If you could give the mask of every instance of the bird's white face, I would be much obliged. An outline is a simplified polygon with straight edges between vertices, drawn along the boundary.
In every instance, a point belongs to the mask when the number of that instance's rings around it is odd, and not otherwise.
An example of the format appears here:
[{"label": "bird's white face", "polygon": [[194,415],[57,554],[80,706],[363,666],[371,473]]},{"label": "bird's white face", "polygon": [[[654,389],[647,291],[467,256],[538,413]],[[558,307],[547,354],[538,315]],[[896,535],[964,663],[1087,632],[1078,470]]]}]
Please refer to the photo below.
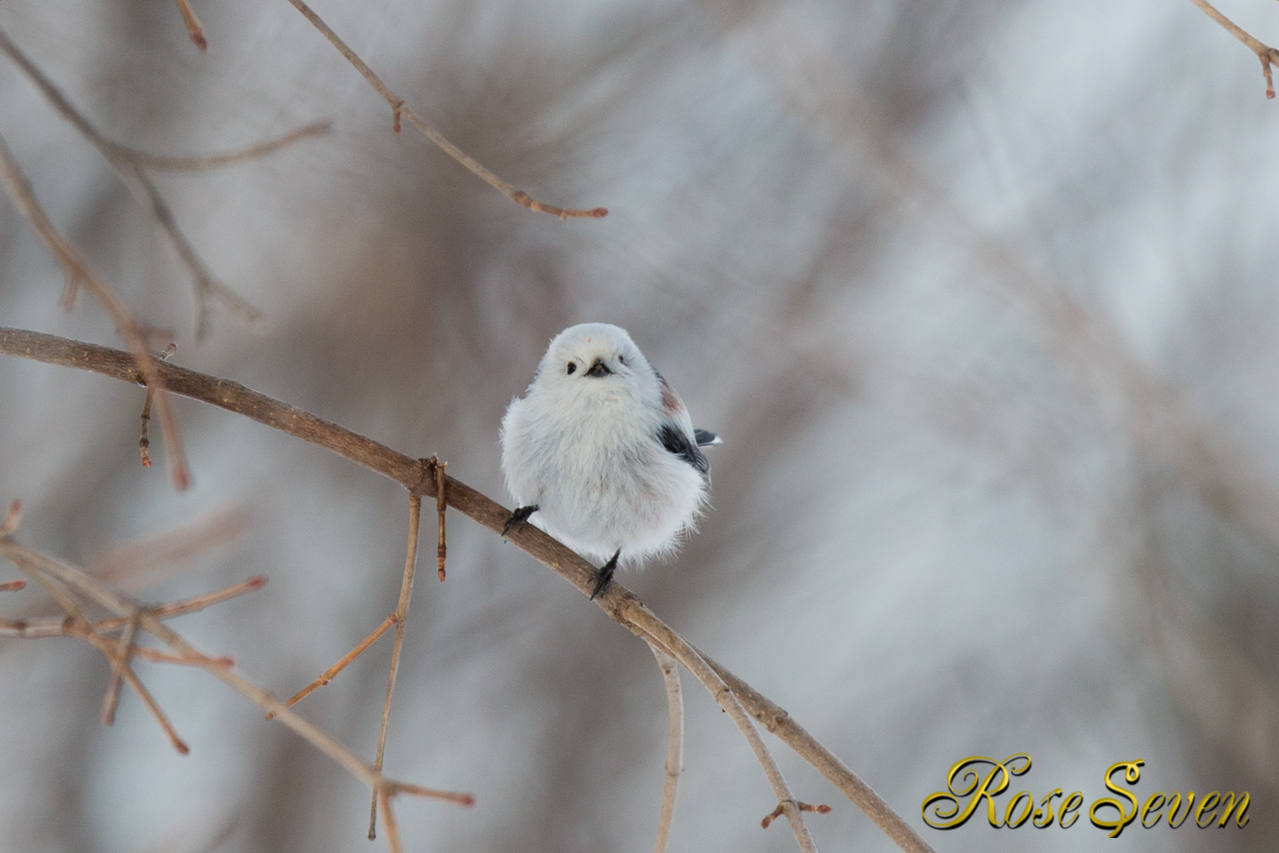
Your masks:
[{"label": "bird's white face", "polygon": [[617,391],[620,387],[644,385],[651,370],[643,356],[625,331],[609,324],[592,323],[570,327],[553,340],[539,368],[536,384],[565,390],[572,389],[577,393],[591,393],[592,389]]}]

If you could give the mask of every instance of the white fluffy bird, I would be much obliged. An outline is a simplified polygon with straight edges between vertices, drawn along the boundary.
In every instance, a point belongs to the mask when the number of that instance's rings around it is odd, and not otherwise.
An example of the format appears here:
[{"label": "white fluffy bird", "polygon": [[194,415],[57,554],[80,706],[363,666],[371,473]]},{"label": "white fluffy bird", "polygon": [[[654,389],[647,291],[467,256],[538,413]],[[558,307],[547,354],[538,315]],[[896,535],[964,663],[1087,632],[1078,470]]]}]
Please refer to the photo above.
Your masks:
[{"label": "white fluffy bird", "polygon": [[627,563],[674,551],[706,503],[710,464],[699,448],[722,443],[714,433],[694,429],[689,415],[676,392],[653,368],[623,328],[603,323],[586,323],[567,328],[552,341],[523,397],[512,400],[502,423],[502,465],[508,488],[517,504],[505,530],[534,516],[533,523],[581,554],[607,563],[601,568],[592,598],[608,585],[623,553]]}]

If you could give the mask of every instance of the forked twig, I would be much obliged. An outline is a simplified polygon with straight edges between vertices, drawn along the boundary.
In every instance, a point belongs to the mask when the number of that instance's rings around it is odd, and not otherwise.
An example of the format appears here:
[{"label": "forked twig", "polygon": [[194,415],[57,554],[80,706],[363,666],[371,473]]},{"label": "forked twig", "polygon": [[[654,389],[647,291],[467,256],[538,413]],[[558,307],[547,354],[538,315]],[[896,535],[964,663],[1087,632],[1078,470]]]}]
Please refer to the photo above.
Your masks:
[{"label": "forked twig", "polygon": [[[821,804],[810,804],[800,801],[795,804],[800,812],[810,812],[822,814],[828,813],[833,810],[829,805]],[[768,829],[774,820],[783,814],[783,808],[780,803],[772,812],[761,820],[761,828]]]},{"label": "forked twig", "polygon": [[393,113],[393,131],[398,134],[401,129],[401,120],[405,119],[433,143],[474,174],[518,204],[535,212],[547,213],[561,219],[576,218],[600,218],[607,215],[607,209],[602,207],[590,209],[570,209],[544,204],[500,178],[451,142],[417,116],[347,44],[302,0],[288,1],[352,64],[389,104]]},{"label": "forked twig", "polygon": [[668,705],[668,748],[665,764],[665,779],[663,789],[663,797],[655,846],[655,853],[667,853],[670,831],[677,794],[679,778],[683,770],[684,711],[678,666],[675,660],[671,657],[656,643],[649,643],[662,673]]},{"label": "forked twig", "polygon": [[1271,64],[1279,63],[1279,51],[1263,43],[1241,28],[1218,10],[1206,0],[1192,0],[1197,6],[1256,54],[1261,64],[1266,84],[1266,98],[1271,99],[1276,97]]}]

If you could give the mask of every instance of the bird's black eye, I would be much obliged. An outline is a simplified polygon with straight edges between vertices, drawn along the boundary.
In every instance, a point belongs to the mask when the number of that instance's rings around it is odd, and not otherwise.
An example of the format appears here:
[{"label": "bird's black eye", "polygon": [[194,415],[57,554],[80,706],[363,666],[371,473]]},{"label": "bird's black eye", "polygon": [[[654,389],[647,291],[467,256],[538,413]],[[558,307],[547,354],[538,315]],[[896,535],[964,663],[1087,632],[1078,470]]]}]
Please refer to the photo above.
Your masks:
[{"label": "bird's black eye", "polygon": [[577,366],[575,362],[569,362],[567,366],[567,374],[572,375],[576,370]]},{"label": "bird's black eye", "polygon": [[625,362],[624,356],[619,354],[618,359],[619,363],[624,364]]}]

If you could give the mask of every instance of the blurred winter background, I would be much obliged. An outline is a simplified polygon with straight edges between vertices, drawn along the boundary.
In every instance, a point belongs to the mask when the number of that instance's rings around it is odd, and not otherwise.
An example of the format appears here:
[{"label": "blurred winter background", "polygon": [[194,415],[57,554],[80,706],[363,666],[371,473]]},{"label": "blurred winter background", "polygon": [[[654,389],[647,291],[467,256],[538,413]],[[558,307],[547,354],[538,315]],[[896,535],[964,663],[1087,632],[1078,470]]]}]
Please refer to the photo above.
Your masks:
[{"label": "blurred winter background", "polygon": [[[507,180],[549,203],[611,209],[607,219],[563,222],[516,207],[410,130],[393,136],[388,106],[288,3],[197,2],[212,47],[196,51],[172,2],[6,1],[0,25],[110,138],[156,153],[189,154],[234,148],[325,117],[335,129],[256,162],[156,180],[207,265],[266,315],[255,329],[217,312],[209,339],[194,341],[189,280],[162,236],[103,161],[8,60],[0,61],[0,128],[54,219],[145,322],[177,330],[177,363],[239,381],[415,455],[441,454],[453,475],[502,500],[497,425],[555,331],[586,319],[622,324],[725,445],[713,453],[713,510],[676,560],[621,578],[673,626],[784,707],[868,781],[939,850],[1267,851],[1279,836],[1279,488],[1278,103],[1265,100],[1257,58],[1189,2],[574,2],[322,0],[316,10],[429,122]],[[352,647],[395,606],[408,516],[401,487],[285,435],[197,403],[178,401],[196,484],[184,495],[136,459],[142,390],[83,372],[0,358],[0,498],[24,500],[23,543],[90,566],[124,543],[241,508],[248,527],[177,568],[127,579],[150,601],[170,600],[266,573],[266,590],[174,624],[279,694],[290,695]],[[476,809],[402,800],[398,812],[408,850],[635,851],[651,846],[661,796],[666,720],[661,680],[649,650],[530,558],[454,513],[447,584],[423,561],[389,737],[388,772],[422,784],[477,792]],[[366,850],[367,791],[332,763],[204,673],[138,664],[192,752],[178,757],[132,694],[109,730],[97,722],[108,670],[100,655],[72,640],[0,642],[0,849],[35,851]],[[957,759],[1022,751],[1035,759],[1020,788],[1100,795],[1111,762],[1146,759],[1138,790],[1250,791],[1248,828],[1128,830],[1114,842],[1082,820],[1070,830],[925,829],[918,807]],[[687,758],[672,850],[794,850],[787,828],[758,829],[775,800],[737,730],[687,677]],[[0,324],[118,346],[112,322],[90,298],[70,314],[58,309],[62,273],[9,202],[0,204]],[[372,755],[390,650],[386,640],[301,710],[363,755]],[[809,822],[822,850],[891,850],[889,840],[782,746],[776,752],[800,798],[837,807]],[[1279,40],[1279,5],[1235,0],[1221,8],[1262,40]],[[5,593],[2,614],[40,609],[39,592]]]}]

